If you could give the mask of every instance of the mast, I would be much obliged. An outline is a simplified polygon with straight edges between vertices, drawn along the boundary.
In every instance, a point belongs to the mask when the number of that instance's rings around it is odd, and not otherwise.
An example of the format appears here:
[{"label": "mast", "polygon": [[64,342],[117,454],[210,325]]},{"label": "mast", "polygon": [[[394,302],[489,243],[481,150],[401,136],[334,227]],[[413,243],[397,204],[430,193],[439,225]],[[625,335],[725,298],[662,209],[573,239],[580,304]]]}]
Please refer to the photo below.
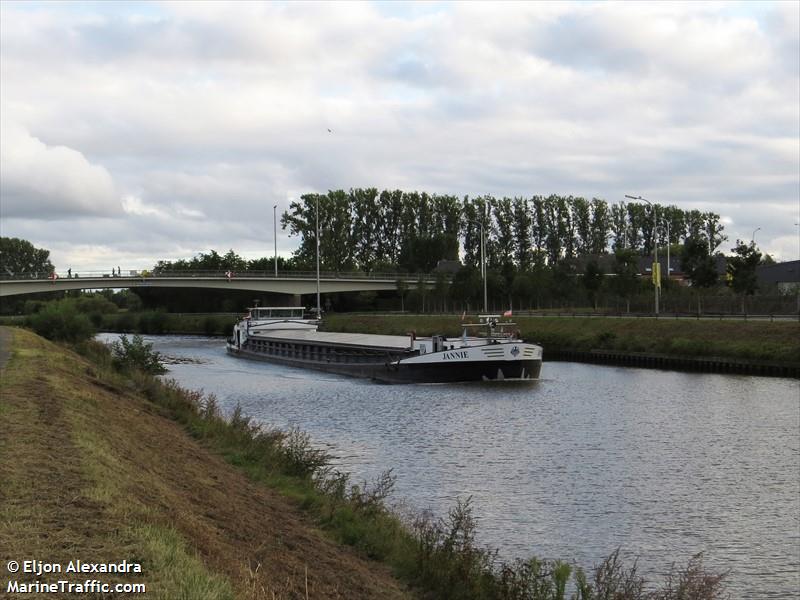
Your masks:
[{"label": "mast", "polygon": [[274,265],[275,277],[277,278],[278,274],[277,251],[277,218],[276,213],[277,205],[276,203],[273,207],[274,236]]},{"label": "mast", "polygon": [[482,223],[481,228],[481,267],[483,279],[484,297],[484,314],[488,313],[487,279],[487,276],[485,260],[485,229]]}]

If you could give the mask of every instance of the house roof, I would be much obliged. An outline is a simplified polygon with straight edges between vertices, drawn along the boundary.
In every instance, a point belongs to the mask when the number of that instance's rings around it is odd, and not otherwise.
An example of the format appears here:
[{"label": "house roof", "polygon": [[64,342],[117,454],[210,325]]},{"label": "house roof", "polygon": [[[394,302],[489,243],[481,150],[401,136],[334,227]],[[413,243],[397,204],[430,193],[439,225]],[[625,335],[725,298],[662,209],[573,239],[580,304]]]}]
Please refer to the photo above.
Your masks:
[{"label": "house roof", "polygon": [[787,282],[800,283],[800,260],[794,261],[787,261],[770,265],[761,265],[756,268],[756,273],[759,283],[766,284],[789,283]]}]

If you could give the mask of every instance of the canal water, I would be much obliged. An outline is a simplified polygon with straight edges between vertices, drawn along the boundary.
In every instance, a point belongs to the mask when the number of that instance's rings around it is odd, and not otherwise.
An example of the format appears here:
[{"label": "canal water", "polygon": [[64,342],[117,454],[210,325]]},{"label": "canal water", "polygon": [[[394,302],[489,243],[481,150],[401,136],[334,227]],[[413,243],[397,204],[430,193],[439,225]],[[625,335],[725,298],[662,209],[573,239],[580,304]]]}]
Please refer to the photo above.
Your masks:
[{"label": "canal water", "polygon": [[589,569],[619,547],[629,566],[637,558],[640,572],[658,584],[673,563],[684,564],[693,555],[702,551],[706,565],[714,571],[731,571],[726,584],[732,598],[800,598],[800,381],[788,379],[677,372],[557,362],[544,363],[541,380],[532,384],[388,385],[228,357],[222,339],[185,336],[145,337],[168,359],[169,375],[183,386],[215,394],[227,412],[239,404],[244,413],[274,427],[296,426],[309,433],[317,446],[325,447],[356,480],[372,480],[389,467],[397,478],[393,499],[413,511],[430,510],[443,517],[459,498],[472,497],[481,544],[498,549],[502,559],[538,557],[569,560]]}]

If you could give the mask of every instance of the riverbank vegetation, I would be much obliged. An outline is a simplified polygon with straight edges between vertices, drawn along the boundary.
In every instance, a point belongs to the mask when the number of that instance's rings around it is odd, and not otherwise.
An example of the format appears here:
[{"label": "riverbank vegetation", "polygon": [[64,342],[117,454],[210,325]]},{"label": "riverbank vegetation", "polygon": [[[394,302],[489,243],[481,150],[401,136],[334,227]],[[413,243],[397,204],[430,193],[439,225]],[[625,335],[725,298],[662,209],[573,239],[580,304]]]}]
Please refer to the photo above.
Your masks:
[{"label": "riverbank vegetation", "polygon": [[[513,319],[522,338],[544,345],[546,360],[548,349],[552,352],[601,350],[628,353],[642,352],[683,357],[716,357],[726,359],[791,363],[800,363],[800,323],[793,321],[725,321],[709,319],[639,318],[610,317],[551,316],[514,315]],[[24,325],[49,339],[72,342],[88,339],[97,331],[149,334],[189,334],[227,336],[238,317],[234,314],[177,314],[160,311],[138,311],[120,310],[102,294],[36,303],[37,312],[24,317],[3,319],[6,324]],[[325,315],[324,327],[330,331],[404,335],[414,330],[417,336],[443,334],[452,337],[460,336],[462,319],[458,315],[392,314],[332,314]],[[467,315],[467,322],[475,317]]]},{"label": "riverbank vegetation", "polygon": [[[377,597],[471,598],[555,600],[570,596],[578,600],[620,599],[709,600],[722,597],[723,576],[706,572],[699,556],[673,572],[658,590],[639,575],[635,566],[624,566],[617,552],[588,572],[566,561],[522,560],[509,564],[476,543],[476,524],[469,498],[461,499],[446,516],[399,516],[387,502],[394,480],[390,471],[374,482],[356,482],[330,466],[330,458],[299,430],[281,431],[254,423],[238,408],[224,417],[214,396],[186,390],[135,367],[153,350],[136,341],[118,346],[113,353],[92,340],[74,346],[80,355],[21,330],[14,330],[13,358],[3,374],[4,390],[0,406],[6,425],[0,432],[0,468],[5,482],[0,497],[0,545],[15,556],[46,556],[53,561],[81,551],[103,560],[140,559],[154,597],[228,598]],[[337,547],[313,531],[320,526],[330,538],[353,549]],[[387,568],[404,584],[389,578]]]},{"label": "riverbank vegetation", "polygon": [[[282,434],[265,432],[262,439],[274,441],[267,456],[264,443],[244,433],[248,428],[234,418],[226,427],[210,398],[181,390],[134,368],[136,360],[117,362],[105,346],[89,341],[75,346],[81,355],[22,330],[13,330],[12,356],[2,375],[0,446],[0,548],[7,559],[33,558],[62,563],[78,559],[88,562],[134,562],[142,564],[142,574],[114,576],[113,582],[146,583],[147,597],[170,599],[400,598],[409,596],[384,568],[340,547],[324,536],[294,501],[247,477],[245,463],[262,463],[278,474],[293,464],[276,450],[284,445]],[[238,469],[220,457],[224,447],[231,461],[243,463]]]},{"label": "riverbank vegetation", "polygon": [[[755,322],[677,319],[575,317],[513,316],[522,338],[543,345],[546,359],[548,349],[555,351],[575,351],[612,350],[622,352],[645,352],[687,357],[706,357],[710,356],[757,361],[800,362],[800,322]],[[396,315],[390,316],[333,314],[326,316],[325,328],[332,331],[405,335],[414,330],[417,336],[439,334],[457,338],[462,332],[460,316]],[[471,323],[474,317],[467,315],[466,320]]]},{"label": "riverbank vegetation", "polygon": [[0,317],[0,324],[25,326],[52,340],[76,342],[90,337],[98,331],[109,331],[122,333],[159,334],[191,334],[216,336],[229,335],[233,325],[241,314],[217,314],[169,313],[163,310],[133,310],[121,308],[108,298],[113,295],[110,291],[106,293],[83,294],[50,301],[39,300],[27,302],[28,315]]}]

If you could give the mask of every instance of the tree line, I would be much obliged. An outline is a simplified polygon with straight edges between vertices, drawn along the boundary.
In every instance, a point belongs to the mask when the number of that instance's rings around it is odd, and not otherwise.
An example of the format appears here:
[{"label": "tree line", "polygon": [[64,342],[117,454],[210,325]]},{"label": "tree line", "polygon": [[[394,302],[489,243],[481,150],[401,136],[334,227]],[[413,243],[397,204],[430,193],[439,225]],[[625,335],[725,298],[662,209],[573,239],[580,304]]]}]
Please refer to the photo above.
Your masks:
[{"label": "tree line", "polygon": [[466,266],[478,266],[480,262],[481,230],[485,237],[486,261],[490,268],[530,271],[538,264],[556,265],[560,261],[588,254],[604,254],[626,248],[644,256],[653,252],[653,245],[682,244],[688,237],[704,242],[712,255],[726,239],[719,214],[668,206],[624,201],[612,204],[602,199],[559,195],[504,198],[489,196],[463,197],[371,188],[338,190],[322,194],[305,194],[292,203],[281,219],[282,227],[301,239],[293,258],[298,264],[312,269],[315,259],[317,212],[319,216],[320,263],[325,270],[399,270],[407,272],[431,272],[439,260],[462,260]]},{"label": "tree line", "polygon": [[[440,261],[453,261],[452,279],[439,276],[434,289],[399,287],[402,307],[437,311],[466,305],[476,307],[482,304],[483,286],[479,269],[481,257],[481,234],[485,236],[488,295],[492,304],[538,307],[582,304],[597,305],[599,298],[613,296],[622,299],[627,310],[633,297],[647,292],[649,282],[641,277],[640,257],[652,254],[655,244],[662,248],[669,244],[675,261],[696,288],[712,288],[721,280],[714,254],[726,238],[719,214],[646,203],[623,201],[611,204],[601,199],[558,195],[508,198],[456,196],[371,188],[302,195],[281,217],[282,228],[301,240],[291,258],[279,258],[279,270],[315,270],[318,225],[320,264],[325,271],[346,271],[432,273]],[[232,251],[222,255],[213,250],[188,260],[157,263],[156,270],[272,271],[274,259],[267,257],[247,261]],[[749,253],[747,294],[754,291],[752,256],[757,251],[738,242],[733,254]],[[740,289],[744,271],[737,262],[728,283]],[[353,308],[353,300],[340,298],[333,303]],[[597,259],[613,253],[609,260],[601,262]],[[610,279],[603,277],[609,272],[616,276]]]},{"label": "tree line", "polygon": [[[279,271],[314,271],[317,213],[319,217],[321,269],[331,271],[401,272],[419,274],[434,272],[439,261],[451,261],[449,277],[438,271],[435,288],[398,284],[401,308],[416,310],[449,310],[482,306],[483,284],[480,271],[481,233],[485,235],[488,297],[491,305],[533,307],[594,306],[617,297],[627,311],[633,298],[647,293],[651,283],[641,276],[641,257],[652,253],[654,241],[660,247],[669,244],[674,262],[697,289],[714,287],[721,282],[717,248],[727,239],[717,213],[632,202],[609,204],[602,199],[567,196],[496,198],[488,195],[473,198],[370,188],[302,195],[281,217],[282,227],[301,240],[292,257],[277,257]],[[157,262],[152,271],[271,272],[274,268],[274,256],[247,260],[232,250],[222,254],[213,249],[187,259]],[[251,293],[241,292],[241,298],[209,290],[199,296],[188,290],[138,290],[146,308],[164,307],[173,310],[235,310],[235,305],[248,302]],[[727,284],[737,294],[753,295],[756,287],[755,268],[763,258],[754,245],[738,241],[728,262]],[[23,240],[3,238],[0,255],[5,271],[53,270],[46,250],[40,250]],[[375,293],[327,295],[334,309],[350,310],[375,306]]]}]

